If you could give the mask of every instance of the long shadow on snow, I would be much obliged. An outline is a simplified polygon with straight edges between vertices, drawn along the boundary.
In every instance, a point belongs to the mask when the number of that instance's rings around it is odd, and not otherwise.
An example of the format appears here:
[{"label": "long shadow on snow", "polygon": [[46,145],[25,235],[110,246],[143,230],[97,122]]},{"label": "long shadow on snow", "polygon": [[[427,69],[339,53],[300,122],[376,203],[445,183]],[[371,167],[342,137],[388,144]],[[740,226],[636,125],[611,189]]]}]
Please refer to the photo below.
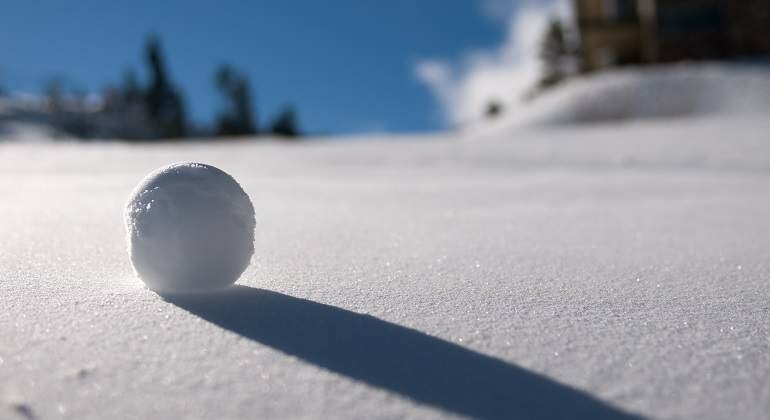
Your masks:
[{"label": "long shadow on snow", "polygon": [[639,418],[604,403],[586,393],[498,359],[481,354],[426,334],[369,316],[271,291],[242,286],[236,286],[221,292],[204,296],[165,296],[167,300],[204,319],[242,336],[331,371],[401,395],[421,403],[463,415],[485,419],[635,419]]}]

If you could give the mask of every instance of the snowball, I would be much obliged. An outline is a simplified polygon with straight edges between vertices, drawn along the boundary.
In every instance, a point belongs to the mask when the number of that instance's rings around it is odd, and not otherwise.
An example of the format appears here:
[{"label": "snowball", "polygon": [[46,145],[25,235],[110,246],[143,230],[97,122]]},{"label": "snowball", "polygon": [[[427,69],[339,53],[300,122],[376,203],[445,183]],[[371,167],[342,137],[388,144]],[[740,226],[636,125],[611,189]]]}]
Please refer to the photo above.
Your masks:
[{"label": "snowball", "polygon": [[234,284],[249,264],[253,252],[255,222],[253,205],[247,194],[231,176],[216,167],[200,163],[182,162],[161,168],[149,174],[135,189],[129,197],[124,214],[130,259],[136,273],[150,289],[160,292],[197,292],[227,287]]}]

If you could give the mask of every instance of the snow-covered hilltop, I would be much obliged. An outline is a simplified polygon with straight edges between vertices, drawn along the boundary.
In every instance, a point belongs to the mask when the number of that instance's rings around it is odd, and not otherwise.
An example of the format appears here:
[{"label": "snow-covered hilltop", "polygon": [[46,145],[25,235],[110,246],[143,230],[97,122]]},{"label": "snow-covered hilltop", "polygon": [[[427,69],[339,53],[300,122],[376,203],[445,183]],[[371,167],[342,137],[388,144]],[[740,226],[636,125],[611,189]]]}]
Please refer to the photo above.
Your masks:
[{"label": "snow-covered hilltop", "polygon": [[548,126],[585,123],[612,123],[661,118],[704,117],[747,117],[770,114],[770,66],[757,64],[713,63],[697,63],[693,62],[658,66],[624,68],[572,78],[532,99],[523,102],[517,107],[509,109],[498,118],[478,122],[467,127],[471,132],[496,127],[512,128],[517,127]]}]

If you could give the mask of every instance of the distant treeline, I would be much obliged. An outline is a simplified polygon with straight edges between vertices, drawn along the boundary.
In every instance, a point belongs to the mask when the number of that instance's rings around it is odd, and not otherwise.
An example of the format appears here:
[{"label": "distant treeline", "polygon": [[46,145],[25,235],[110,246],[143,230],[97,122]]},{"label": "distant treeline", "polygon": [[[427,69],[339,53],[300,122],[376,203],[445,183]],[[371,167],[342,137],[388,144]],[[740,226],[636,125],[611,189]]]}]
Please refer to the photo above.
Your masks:
[{"label": "distant treeline", "polygon": [[57,79],[48,82],[44,88],[47,108],[57,129],[69,135],[84,138],[117,138],[133,140],[180,139],[199,137],[242,136],[266,135],[292,139],[300,136],[295,110],[292,106],[287,106],[264,125],[259,124],[252,98],[251,86],[246,75],[229,65],[223,63],[213,74],[213,85],[223,96],[226,106],[217,113],[213,126],[203,126],[192,123],[186,112],[185,98],[180,89],[174,84],[166,66],[163,52],[158,36],[149,36],[144,47],[144,56],[148,77],[147,84],[140,83],[134,70],[126,70],[119,85],[106,88],[99,96],[96,104],[86,102],[84,93],[75,89],[66,90],[63,83]]}]

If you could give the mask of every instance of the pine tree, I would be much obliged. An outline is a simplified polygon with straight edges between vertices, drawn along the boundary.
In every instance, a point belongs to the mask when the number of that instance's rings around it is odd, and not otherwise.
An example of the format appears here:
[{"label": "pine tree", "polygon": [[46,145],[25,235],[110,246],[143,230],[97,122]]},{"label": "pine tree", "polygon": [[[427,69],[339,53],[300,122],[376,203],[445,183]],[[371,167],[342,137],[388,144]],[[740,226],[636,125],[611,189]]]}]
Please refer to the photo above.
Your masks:
[{"label": "pine tree", "polygon": [[126,69],[123,74],[123,78],[122,85],[120,89],[123,97],[125,101],[130,102],[135,100],[141,96],[141,89],[137,80],[136,73],[131,69]]},{"label": "pine tree", "polygon": [[296,120],[295,112],[293,107],[288,106],[277,115],[270,126],[270,130],[272,134],[283,137],[295,137],[299,136],[299,132]]},{"label": "pine tree", "polygon": [[254,121],[250,87],[246,76],[240,74],[231,67],[227,65],[222,65],[217,72],[215,76],[215,83],[217,87],[228,102],[227,110],[219,114],[217,125],[217,135],[244,135],[253,134],[257,131]]},{"label": "pine tree", "polygon": [[182,97],[169,81],[159,41],[156,37],[151,36],[146,43],[145,50],[146,59],[151,75],[150,85],[145,93],[145,99],[150,116],[154,122],[160,135],[166,138],[180,138],[186,136],[186,126],[185,109]]},{"label": "pine tree", "polygon": [[552,19],[546,29],[545,35],[541,44],[539,57],[542,63],[542,69],[543,73],[538,83],[538,87],[542,90],[555,86],[564,80],[567,75],[565,69],[565,60],[571,53],[566,41],[565,31],[561,22],[557,19]]}]

